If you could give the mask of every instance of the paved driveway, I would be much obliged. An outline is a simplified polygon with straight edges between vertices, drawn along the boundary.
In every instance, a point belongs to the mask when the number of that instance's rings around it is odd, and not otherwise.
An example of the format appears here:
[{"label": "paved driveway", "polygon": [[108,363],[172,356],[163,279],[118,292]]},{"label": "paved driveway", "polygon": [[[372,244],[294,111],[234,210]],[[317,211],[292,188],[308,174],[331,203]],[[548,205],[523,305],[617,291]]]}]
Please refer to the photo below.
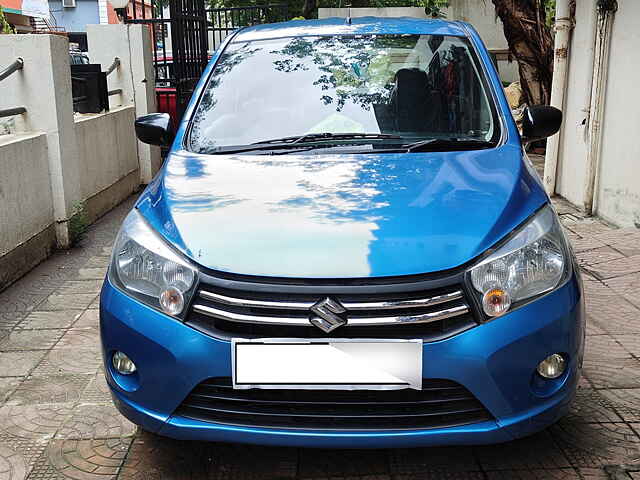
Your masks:
[{"label": "paved driveway", "polygon": [[121,219],[131,205],[130,200],[94,225],[79,248],[57,254],[0,295],[0,479],[104,479],[116,477],[125,479],[270,478],[323,479],[327,478],[396,479],[640,479],[640,229],[613,229],[598,221],[581,218],[573,208],[561,202],[557,204],[585,273],[588,311],[587,348],[583,379],[572,413],[556,425],[530,438],[497,446],[457,448],[350,451],[290,449],[170,441],[139,432],[112,407],[100,366],[98,326],[98,294],[113,239]]}]

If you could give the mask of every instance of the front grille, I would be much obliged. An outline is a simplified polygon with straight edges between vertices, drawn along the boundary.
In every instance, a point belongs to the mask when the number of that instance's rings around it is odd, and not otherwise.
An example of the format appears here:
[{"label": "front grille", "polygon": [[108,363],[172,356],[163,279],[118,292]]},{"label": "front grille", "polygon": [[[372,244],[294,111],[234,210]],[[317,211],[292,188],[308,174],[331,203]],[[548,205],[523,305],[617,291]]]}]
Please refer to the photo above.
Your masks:
[{"label": "front grille", "polygon": [[[367,338],[421,338],[426,341],[436,341],[459,333],[477,325],[462,288],[458,284],[432,289],[418,289],[414,291],[387,292],[371,291],[371,286],[361,294],[356,290],[341,294],[338,286],[335,293],[319,293],[307,288],[300,291],[289,288],[286,292],[239,290],[204,284],[198,292],[186,320],[188,325],[214,337],[228,339],[234,337],[252,338],[261,337],[323,338],[328,337]],[[313,314],[310,309],[315,303],[325,298],[336,300],[347,310],[342,314],[347,323],[328,333],[313,325],[311,321]]]},{"label": "front grille", "polygon": [[338,430],[369,430],[445,428],[493,420],[492,416],[480,402],[463,386],[453,381],[441,379],[423,379],[422,390],[357,391],[335,390],[259,390],[234,390],[229,377],[211,378],[198,385],[182,403],[174,414],[178,416],[214,423],[259,427],[300,428]]}]

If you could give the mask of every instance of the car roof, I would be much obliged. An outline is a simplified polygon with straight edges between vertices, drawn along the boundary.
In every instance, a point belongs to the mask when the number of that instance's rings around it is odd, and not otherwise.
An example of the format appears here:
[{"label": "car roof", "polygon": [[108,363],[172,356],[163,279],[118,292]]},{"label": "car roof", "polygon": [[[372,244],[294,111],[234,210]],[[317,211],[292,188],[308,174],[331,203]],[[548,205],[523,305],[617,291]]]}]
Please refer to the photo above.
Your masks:
[{"label": "car roof", "polygon": [[245,28],[239,31],[233,41],[243,41],[287,37],[326,35],[381,34],[433,34],[459,36],[467,36],[466,24],[464,22],[435,19],[423,19],[411,17],[355,17],[350,19],[335,17],[317,20],[295,20],[278,23],[257,25]]}]

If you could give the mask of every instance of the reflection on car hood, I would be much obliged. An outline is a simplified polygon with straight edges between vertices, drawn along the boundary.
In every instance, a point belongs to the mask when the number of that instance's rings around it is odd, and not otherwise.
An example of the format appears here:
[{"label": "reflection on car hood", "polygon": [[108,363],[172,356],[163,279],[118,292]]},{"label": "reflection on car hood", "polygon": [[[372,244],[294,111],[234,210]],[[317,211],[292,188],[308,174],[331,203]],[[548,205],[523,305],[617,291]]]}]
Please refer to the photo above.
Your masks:
[{"label": "reflection on car hood", "polygon": [[511,145],[490,150],[403,154],[301,155],[200,155],[182,152],[171,155],[161,173],[140,198],[137,207],[158,232],[193,261],[209,269],[240,274],[280,277],[327,278],[378,277],[425,273],[446,270],[465,264],[497,242],[535,211],[546,199],[540,185],[523,163],[521,150]]}]

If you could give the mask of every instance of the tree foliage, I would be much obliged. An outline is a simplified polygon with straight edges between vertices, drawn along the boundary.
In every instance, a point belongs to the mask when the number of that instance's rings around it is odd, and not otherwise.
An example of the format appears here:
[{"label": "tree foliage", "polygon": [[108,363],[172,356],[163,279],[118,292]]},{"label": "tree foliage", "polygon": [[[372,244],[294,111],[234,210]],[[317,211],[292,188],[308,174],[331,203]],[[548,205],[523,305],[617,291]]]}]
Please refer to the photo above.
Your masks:
[{"label": "tree foliage", "polygon": [[4,13],[1,5],[0,8],[0,34],[10,34],[15,33],[12,27],[7,21],[4,15]]}]

